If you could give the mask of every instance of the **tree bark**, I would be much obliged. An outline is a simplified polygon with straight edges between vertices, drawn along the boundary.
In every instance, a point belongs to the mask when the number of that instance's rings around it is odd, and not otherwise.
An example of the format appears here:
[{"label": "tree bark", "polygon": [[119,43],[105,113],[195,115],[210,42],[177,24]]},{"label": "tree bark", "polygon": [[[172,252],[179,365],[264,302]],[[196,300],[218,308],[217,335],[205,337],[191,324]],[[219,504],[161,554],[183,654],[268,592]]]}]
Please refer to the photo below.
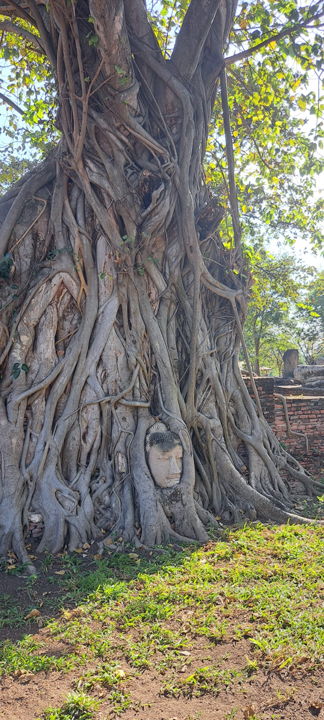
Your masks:
[{"label": "tree bark", "polygon": [[[63,136],[54,154],[31,176],[24,178],[0,200],[0,212],[3,222],[0,236],[2,313],[0,347],[2,368],[0,420],[1,426],[0,555],[5,555],[11,546],[24,562],[30,562],[25,547],[30,512],[42,515],[45,529],[37,550],[59,551],[67,544],[70,551],[87,541],[115,533],[130,542],[136,534],[149,547],[172,539],[205,541],[208,524],[215,524],[214,514],[234,523],[243,517],[302,522],[293,512],[288,484],[280,478],[280,469],[317,490],[307,473],[281,447],[264,419],[256,396],[257,410],[240,375],[238,360],[247,300],[246,273],[240,247],[226,252],[217,233],[221,210],[205,184],[203,162],[216,89],[223,64],[223,50],[235,12],[235,2],[191,2],[170,61],[163,57],[141,0],[82,0],[68,4],[60,0],[45,5],[27,1],[24,6],[39,32],[38,41],[56,69],[59,125]],[[160,486],[150,456],[155,441],[160,433],[160,464],[181,446],[181,478]],[[12,280],[19,288],[12,294]]]},{"label": "tree bark", "polygon": [[260,337],[255,335],[254,338],[255,359],[255,372],[257,376],[260,376],[260,365],[259,361],[260,343]]}]

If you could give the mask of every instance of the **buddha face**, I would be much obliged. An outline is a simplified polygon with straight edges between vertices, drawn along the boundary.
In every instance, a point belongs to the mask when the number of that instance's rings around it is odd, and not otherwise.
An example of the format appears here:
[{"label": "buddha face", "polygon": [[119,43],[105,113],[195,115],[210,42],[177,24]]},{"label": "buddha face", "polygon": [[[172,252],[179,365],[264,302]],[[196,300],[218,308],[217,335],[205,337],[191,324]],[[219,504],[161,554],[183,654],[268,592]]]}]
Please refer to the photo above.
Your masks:
[{"label": "buddha face", "polygon": [[161,488],[170,488],[179,482],[182,472],[182,465],[183,449],[179,438],[176,434],[166,430],[163,432],[154,432],[149,434],[148,438],[147,447],[148,463],[153,478],[156,484]]}]

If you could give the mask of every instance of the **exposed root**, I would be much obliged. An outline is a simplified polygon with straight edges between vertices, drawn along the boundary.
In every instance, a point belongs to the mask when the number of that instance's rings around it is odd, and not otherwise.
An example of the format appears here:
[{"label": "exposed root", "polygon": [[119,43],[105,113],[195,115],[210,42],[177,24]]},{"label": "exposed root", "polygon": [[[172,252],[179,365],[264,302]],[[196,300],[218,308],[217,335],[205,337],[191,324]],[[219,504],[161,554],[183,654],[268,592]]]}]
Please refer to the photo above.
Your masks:
[{"label": "exposed root", "polygon": [[286,399],[283,395],[276,393],[274,395],[275,398],[279,398],[282,402],[284,410],[286,424],[287,426],[287,436],[290,437],[301,437],[305,440],[306,452],[308,452],[309,447],[308,438],[306,434],[293,431],[291,428],[288,411]]}]

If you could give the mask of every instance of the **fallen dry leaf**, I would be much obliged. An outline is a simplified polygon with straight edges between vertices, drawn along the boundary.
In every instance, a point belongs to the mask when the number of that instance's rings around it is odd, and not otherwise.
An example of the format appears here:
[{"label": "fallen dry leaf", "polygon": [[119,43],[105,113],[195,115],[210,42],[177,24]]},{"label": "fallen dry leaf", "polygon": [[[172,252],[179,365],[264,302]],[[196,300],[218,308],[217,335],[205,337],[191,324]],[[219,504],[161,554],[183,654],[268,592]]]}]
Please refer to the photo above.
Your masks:
[{"label": "fallen dry leaf", "polygon": [[255,704],[253,703],[251,703],[243,709],[243,713],[245,720],[247,720],[255,715],[257,709]]},{"label": "fallen dry leaf", "polygon": [[82,546],[84,550],[90,549],[90,547],[89,543],[85,542],[87,543],[82,544],[84,545]]},{"label": "fallen dry leaf", "polygon": [[26,620],[39,617],[41,614],[39,610],[35,609],[32,609],[24,618],[24,620]]},{"label": "fallen dry leaf", "polygon": [[60,571],[55,571],[55,574],[60,575],[65,575],[65,572],[67,571],[63,570],[58,570]]},{"label": "fallen dry leaf", "polygon": [[19,681],[21,683],[25,683],[29,682],[33,677],[34,679],[34,673],[30,672],[25,672],[27,673],[24,673],[20,676]]},{"label": "fallen dry leaf", "polygon": [[74,552],[78,553],[82,553],[82,548],[76,548],[75,547]]},{"label": "fallen dry leaf", "polygon": [[102,557],[104,557],[100,554],[96,554],[92,557],[94,557],[94,560],[102,560]]},{"label": "fallen dry leaf", "polygon": [[13,676],[17,678],[23,677],[24,678],[29,677],[33,677],[34,675],[35,674],[31,672],[23,669],[18,668],[14,673],[13,671]]}]

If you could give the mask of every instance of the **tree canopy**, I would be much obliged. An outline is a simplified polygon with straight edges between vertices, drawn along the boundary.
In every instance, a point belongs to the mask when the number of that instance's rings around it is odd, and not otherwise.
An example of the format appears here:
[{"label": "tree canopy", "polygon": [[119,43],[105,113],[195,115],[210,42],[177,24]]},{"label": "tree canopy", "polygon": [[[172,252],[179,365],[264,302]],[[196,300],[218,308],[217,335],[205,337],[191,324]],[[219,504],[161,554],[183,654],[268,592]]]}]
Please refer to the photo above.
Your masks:
[{"label": "tree canopy", "polygon": [[299,349],[301,364],[314,362],[315,358],[323,354],[323,329],[320,311],[323,300],[323,286],[322,273],[317,271],[314,266],[307,266],[291,254],[285,253],[278,255],[271,254],[262,247],[253,254],[253,283],[244,331],[247,347],[256,375],[262,374],[262,368],[266,368],[274,374],[281,374],[283,363],[283,355],[286,350],[293,347]]},{"label": "tree canopy", "polygon": [[[301,7],[295,2],[264,2],[239,3],[227,46],[228,94],[235,156],[236,182],[244,239],[248,245],[257,245],[264,234],[292,243],[301,235],[306,243],[320,250],[323,240],[324,198],[316,192],[316,179],[323,170],[323,44],[322,40],[323,8],[321,1]],[[3,74],[0,90],[0,101],[7,110],[3,115],[3,159],[0,177],[1,187],[5,189],[36,161],[47,156],[60,135],[56,120],[58,101],[53,70],[39,40],[39,33],[20,13],[16,17],[12,3],[6,3],[9,7],[2,20],[3,33],[1,51]],[[232,242],[232,226],[227,217],[230,213],[224,128],[219,96],[217,95],[206,156],[206,179],[227,211],[220,231],[225,241]],[[170,57],[176,38],[189,5],[189,0],[166,0],[159,2],[147,2],[150,20],[165,58]],[[95,47],[98,41],[90,15],[88,41],[90,47]]]}]

